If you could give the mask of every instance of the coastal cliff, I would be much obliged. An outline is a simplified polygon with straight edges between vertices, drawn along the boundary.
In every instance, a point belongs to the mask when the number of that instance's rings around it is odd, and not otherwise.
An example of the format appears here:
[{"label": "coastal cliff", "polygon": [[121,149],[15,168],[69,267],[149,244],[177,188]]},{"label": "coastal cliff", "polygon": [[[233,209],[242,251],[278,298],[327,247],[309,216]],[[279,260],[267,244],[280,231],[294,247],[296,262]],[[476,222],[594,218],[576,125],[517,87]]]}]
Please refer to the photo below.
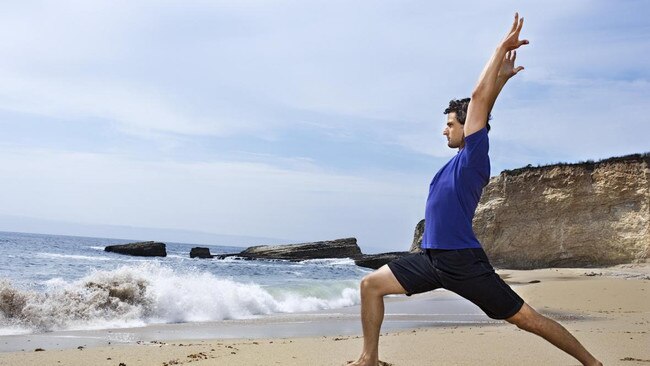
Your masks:
[{"label": "coastal cliff", "polygon": [[503,172],[492,178],[485,188],[473,222],[475,232],[494,266],[518,269],[525,269],[546,267],[597,266],[647,261],[650,244],[650,154],[646,153],[577,164],[559,164],[537,167],[528,167]]}]

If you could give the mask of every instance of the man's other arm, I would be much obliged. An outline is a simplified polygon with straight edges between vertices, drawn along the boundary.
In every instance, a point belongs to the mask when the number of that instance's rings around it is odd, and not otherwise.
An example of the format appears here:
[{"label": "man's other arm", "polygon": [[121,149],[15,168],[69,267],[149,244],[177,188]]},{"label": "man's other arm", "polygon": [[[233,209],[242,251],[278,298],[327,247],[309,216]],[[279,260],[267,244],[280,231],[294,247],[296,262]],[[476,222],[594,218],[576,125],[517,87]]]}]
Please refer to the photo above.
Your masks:
[{"label": "man's other arm", "polygon": [[514,61],[516,57],[516,49],[525,44],[530,43],[526,40],[519,40],[519,35],[523,26],[523,18],[519,19],[518,14],[515,14],[515,18],[512,26],[508,33],[500,43],[482,71],[477,84],[472,93],[470,103],[468,107],[468,113],[464,127],[465,137],[480,130],[486,126],[488,116],[500,92],[509,78],[515,75],[524,68],[520,66],[514,69]]}]

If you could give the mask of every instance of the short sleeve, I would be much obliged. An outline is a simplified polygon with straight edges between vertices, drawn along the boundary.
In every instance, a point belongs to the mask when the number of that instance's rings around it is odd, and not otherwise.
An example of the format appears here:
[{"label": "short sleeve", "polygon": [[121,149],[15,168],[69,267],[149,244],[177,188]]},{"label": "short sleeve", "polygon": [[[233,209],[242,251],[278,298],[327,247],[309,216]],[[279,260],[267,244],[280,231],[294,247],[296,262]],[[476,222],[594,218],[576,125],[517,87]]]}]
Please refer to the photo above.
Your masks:
[{"label": "short sleeve", "polygon": [[489,147],[489,142],[487,128],[484,128],[470,135],[465,137],[465,144],[463,154],[464,154],[463,165],[470,167],[475,167],[479,168],[489,164],[489,159],[488,155]]}]

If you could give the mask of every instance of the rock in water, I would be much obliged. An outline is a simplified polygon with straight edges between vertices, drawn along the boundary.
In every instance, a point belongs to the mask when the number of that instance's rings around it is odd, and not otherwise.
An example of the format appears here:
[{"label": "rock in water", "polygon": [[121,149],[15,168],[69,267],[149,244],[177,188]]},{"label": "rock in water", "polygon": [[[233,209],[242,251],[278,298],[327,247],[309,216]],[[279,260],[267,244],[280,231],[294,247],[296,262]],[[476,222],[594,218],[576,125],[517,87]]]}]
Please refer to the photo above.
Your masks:
[{"label": "rock in water", "polygon": [[551,267],[601,266],[646,261],[650,250],[650,154],[646,153],[591,162],[525,168],[502,172],[499,176],[493,177],[485,188],[473,222],[474,229],[493,265],[505,268],[524,269]]},{"label": "rock in water", "polygon": [[104,250],[110,252],[135,256],[158,257],[166,257],[166,246],[164,243],[151,241],[141,242],[131,243],[119,245],[114,245],[106,246]]},{"label": "rock in water", "polygon": [[243,251],[234,255],[248,259],[274,259],[297,260],[332,258],[357,258],[362,255],[361,251],[356,242],[356,238],[345,238],[328,241],[324,241],[296,244],[265,246],[258,246],[250,247]]},{"label": "rock in water", "polygon": [[203,247],[195,247],[191,249],[190,254],[190,258],[212,258],[214,257],[210,252],[209,248]]},{"label": "rock in water", "polygon": [[411,252],[392,252],[386,253],[363,255],[361,258],[355,260],[355,264],[359,266],[373,269],[377,269],[393,260],[400,258],[406,255],[411,254]]}]

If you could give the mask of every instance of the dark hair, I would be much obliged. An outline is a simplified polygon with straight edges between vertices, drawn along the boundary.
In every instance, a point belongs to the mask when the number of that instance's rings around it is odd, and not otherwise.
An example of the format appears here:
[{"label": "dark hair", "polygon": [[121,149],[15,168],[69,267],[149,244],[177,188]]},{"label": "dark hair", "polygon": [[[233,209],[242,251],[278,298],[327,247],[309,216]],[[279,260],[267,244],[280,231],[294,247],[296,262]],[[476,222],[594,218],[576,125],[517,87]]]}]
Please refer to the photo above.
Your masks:
[{"label": "dark hair", "polygon": [[[465,99],[456,100],[454,99],[449,102],[449,107],[445,109],[444,114],[448,114],[454,111],[458,120],[460,124],[464,125],[466,120],[468,107],[471,98],[463,98]],[[491,120],[491,116],[489,113],[486,122],[487,131],[490,131],[491,127],[490,128],[489,120]]]}]

